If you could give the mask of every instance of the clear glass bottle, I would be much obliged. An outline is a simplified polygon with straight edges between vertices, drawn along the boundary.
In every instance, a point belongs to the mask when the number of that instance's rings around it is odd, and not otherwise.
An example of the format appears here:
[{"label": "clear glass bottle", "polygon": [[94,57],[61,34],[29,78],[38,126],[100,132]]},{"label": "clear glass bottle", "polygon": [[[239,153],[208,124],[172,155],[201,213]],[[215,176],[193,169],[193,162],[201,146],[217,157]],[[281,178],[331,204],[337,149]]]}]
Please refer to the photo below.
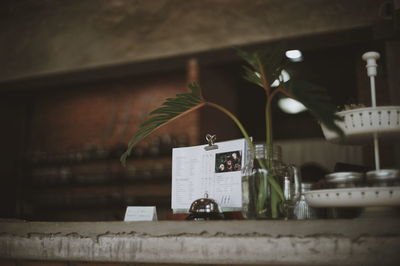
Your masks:
[{"label": "clear glass bottle", "polygon": [[[242,169],[242,210],[243,216],[247,219],[269,219],[273,218],[272,210],[271,206],[273,198],[270,194],[274,193],[267,178],[273,178],[280,185],[285,199],[279,203],[277,211],[277,218],[292,218],[294,205],[300,199],[300,177],[298,173],[297,168],[292,165],[287,165],[282,162],[281,151],[280,146],[274,146],[273,152],[272,167],[265,169],[262,168],[259,162],[261,159],[267,167],[268,163],[268,153],[265,144],[255,144],[255,155],[248,151],[249,163]],[[277,195],[276,199],[280,198]]]}]

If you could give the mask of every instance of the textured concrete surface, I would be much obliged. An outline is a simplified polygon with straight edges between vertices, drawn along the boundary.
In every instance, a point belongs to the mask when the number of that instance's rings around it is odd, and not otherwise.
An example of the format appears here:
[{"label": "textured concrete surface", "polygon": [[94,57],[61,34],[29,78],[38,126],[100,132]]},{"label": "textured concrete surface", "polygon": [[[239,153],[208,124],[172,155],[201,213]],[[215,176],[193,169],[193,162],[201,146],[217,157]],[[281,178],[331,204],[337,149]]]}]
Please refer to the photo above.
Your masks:
[{"label": "textured concrete surface", "polygon": [[323,1],[319,0],[255,0],[251,1],[241,0],[159,0],[155,1],[139,0],[92,0],[70,1],[54,0],[22,1],[4,0],[0,13],[0,61],[4,62],[0,68],[0,81],[12,80],[58,73],[62,73],[134,63],[237,46],[324,33],[371,27],[378,19],[378,9],[385,0],[354,0],[350,1],[336,0]]},{"label": "textured concrete surface", "polygon": [[277,221],[238,221],[204,222],[135,222],[54,223],[40,222],[2,222],[0,230],[0,258],[9,259],[58,260],[79,261],[186,263],[299,265],[399,265],[400,257],[398,250],[400,239],[399,219],[360,219],[354,220]]}]

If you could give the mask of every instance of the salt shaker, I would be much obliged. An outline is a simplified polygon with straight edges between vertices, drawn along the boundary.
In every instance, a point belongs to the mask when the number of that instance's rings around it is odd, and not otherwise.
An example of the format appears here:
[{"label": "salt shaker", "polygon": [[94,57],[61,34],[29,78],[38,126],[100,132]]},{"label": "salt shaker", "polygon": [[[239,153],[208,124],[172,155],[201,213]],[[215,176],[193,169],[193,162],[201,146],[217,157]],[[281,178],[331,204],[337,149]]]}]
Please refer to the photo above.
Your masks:
[{"label": "salt shaker", "polygon": [[316,211],[308,205],[305,199],[304,192],[310,191],[312,186],[312,183],[301,183],[301,191],[300,200],[296,202],[293,212],[294,218],[300,220],[310,219],[314,219],[317,218]]}]

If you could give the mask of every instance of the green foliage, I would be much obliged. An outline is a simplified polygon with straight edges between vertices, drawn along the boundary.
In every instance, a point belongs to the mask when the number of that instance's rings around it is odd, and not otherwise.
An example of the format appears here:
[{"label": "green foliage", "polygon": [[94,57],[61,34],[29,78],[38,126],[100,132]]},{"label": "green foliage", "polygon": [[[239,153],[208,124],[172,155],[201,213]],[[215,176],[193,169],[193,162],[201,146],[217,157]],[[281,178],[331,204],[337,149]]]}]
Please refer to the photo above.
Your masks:
[{"label": "green foliage", "polygon": [[189,85],[190,93],[185,93],[177,94],[175,98],[168,98],[162,105],[162,106],[149,113],[149,118],[140,125],[138,130],[128,143],[128,148],[122,155],[120,159],[123,165],[125,165],[128,156],[130,155],[133,148],[139,141],[160,127],[165,125],[179,117],[196,109],[204,104],[201,92],[201,88],[195,83]]},{"label": "green foliage", "polygon": [[[274,97],[277,93],[271,94],[276,90],[280,93],[295,99],[303,103],[314,117],[328,128],[334,131],[343,137],[343,132],[335,123],[336,120],[341,120],[341,118],[335,114],[336,106],[332,104],[332,102],[325,89],[316,85],[303,81],[293,81],[291,80],[285,83],[280,79],[281,72],[287,62],[286,63],[283,47],[275,47],[271,49],[251,53],[238,49],[237,50],[238,55],[242,57],[248,64],[248,66],[244,66],[245,72],[244,78],[250,82],[262,87],[266,91],[268,96]],[[271,88],[271,84],[277,79],[280,80],[280,86],[276,88]]]},{"label": "green foliage", "polygon": [[[281,79],[281,73],[286,63],[286,59],[282,47],[275,47],[272,49],[250,53],[237,49],[238,54],[246,61],[248,65],[244,67],[245,73],[244,78],[250,82],[255,84],[264,89],[266,95],[265,114],[266,136],[266,145],[269,154],[267,164],[262,168],[267,169],[272,165],[273,152],[272,125],[271,121],[272,115],[272,99],[280,93],[288,97],[294,98],[303,103],[317,120],[323,123],[329,128],[335,131],[343,137],[343,131],[335,124],[335,120],[341,120],[335,113],[336,108],[331,102],[329,97],[324,89],[306,82],[292,81],[291,80],[285,83]],[[274,181],[273,176],[268,176],[267,180],[273,188],[271,191],[271,211],[273,219],[278,217],[278,208],[283,200],[282,189]],[[267,195],[260,189],[256,203],[256,213],[262,213]],[[279,86],[275,88],[270,87],[275,80],[280,80]],[[263,185],[266,186],[265,180]]]},{"label": "green foliage", "polygon": [[266,49],[258,51],[251,53],[240,49],[236,49],[239,56],[247,62],[248,66],[243,66],[245,73],[243,77],[250,82],[255,84],[265,89],[265,85],[268,85],[269,88],[274,81],[274,80],[279,79],[282,70],[286,64],[286,61],[284,56],[284,49],[280,46],[275,46],[270,49]]},{"label": "green foliage", "polygon": [[316,119],[322,123],[328,128],[336,132],[341,136],[344,137],[343,131],[336,125],[335,120],[341,120],[342,118],[335,114],[336,106],[332,102],[325,89],[321,87],[315,85],[304,81],[289,81],[291,82],[284,83],[283,86],[288,93],[294,96],[295,99],[301,102]]},{"label": "green foliage", "polygon": [[[303,103],[317,120],[325,124],[325,126],[343,136],[341,129],[335,124],[335,120],[341,120],[335,113],[336,108],[331,102],[329,97],[324,89],[315,85],[302,81],[290,81],[285,83],[281,82],[280,86],[274,89],[270,87],[274,80],[279,79],[282,70],[286,64],[284,53],[282,46],[273,46],[275,47],[254,52],[248,52],[243,50],[237,49],[237,53],[247,64],[244,68],[245,71],[244,78],[250,82],[262,87],[271,98],[275,96],[278,92],[296,99]],[[149,113],[149,118],[140,125],[138,130],[128,143],[128,148],[121,157],[121,161],[124,165],[134,146],[142,139],[157,129],[185,114],[190,112],[207,104],[223,111],[227,114],[238,124],[238,122],[233,115],[229,115],[227,111],[215,104],[207,102],[203,99],[200,86],[195,83],[189,85],[190,93],[185,93],[177,94],[175,98],[168,98],[160,107]],[[269,98],[267,105],[272,101]],[[267,131],[271,131],[271,129],[267,127]],[[240,130],[244,133],[244,128]],[[270,121],[266,121],[267,125]]]}]

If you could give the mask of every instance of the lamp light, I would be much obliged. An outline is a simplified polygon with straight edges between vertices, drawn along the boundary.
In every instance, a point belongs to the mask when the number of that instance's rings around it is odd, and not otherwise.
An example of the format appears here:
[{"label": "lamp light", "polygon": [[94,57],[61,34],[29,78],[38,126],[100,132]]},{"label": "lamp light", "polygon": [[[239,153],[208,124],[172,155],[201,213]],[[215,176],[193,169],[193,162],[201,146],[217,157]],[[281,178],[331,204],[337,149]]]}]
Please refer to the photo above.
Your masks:
[{"label": "lamp light", "polygon": [[290,80],[290,76],[288,72],[287,71],[283,69],[281,72],[280,76],[279,77],[279,81],[277,78],[271,85],[271,87],[278,87],[280,84],[280,82],[286,82]]},{"label": "lamp light", "polygon": [[280,107],[283,112],[290,114],[296,114],[304,111],[308,109],[303,105],[303,104],[298,101],[291,98],[280,98],[278,102],[278,106]]},{"label": "lamp light", "polygon": [[303,61],[303,59],[302,52],[299,50],[289,50],[285,52],[286,57],[291,61],[294,62],[299,62]]}]

